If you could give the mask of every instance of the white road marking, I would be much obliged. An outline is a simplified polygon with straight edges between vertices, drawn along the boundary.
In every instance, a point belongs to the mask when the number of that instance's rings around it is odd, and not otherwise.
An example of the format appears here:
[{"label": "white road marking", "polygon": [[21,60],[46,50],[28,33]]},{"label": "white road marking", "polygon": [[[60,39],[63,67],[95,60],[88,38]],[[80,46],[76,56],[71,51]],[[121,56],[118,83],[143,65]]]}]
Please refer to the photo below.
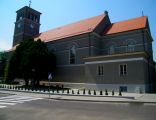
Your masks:
[{"label": "white road marking", "polygon": [[4,102],[0,102],[0,105],[16,105],[16,103],[12,103]]},{"label": "white road marking", "polygon": [[5,108],[7,106],[1,106],[0,104],[0,108]]},{"label": "white road marking", "polygon": [[156,106],[156,103],[144,103],[145,106]]},{"label": "white road marking", "polygon": [[19,103],[22,103],[30,101],[44,99],[42,98],[38,98],[26,96],[22,96],[12,95],[13,96],[1,97],[0,98],[0,108],[5,108],[9,106],[10,105],[15,105]]}]

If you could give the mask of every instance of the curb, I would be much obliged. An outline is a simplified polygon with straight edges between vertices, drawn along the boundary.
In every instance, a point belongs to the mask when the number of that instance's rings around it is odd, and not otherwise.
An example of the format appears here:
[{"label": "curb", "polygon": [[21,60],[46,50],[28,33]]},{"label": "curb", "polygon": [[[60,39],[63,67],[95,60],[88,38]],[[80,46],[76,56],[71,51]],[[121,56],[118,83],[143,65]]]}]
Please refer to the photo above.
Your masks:
[{"label": "curb", "polygon": [[152,104],[156,104],[156,102],[152,102],[142,101],[105,101],[91,100],[82,100],[78,99],[80,100],[72,99],[66,99],[60,98],[62,99],[56,98],[47,98],[46,96],[46,99],[50,99],[64,101],[74,101],[87,102],[95,102],[108,103],[127,103],[131,104],[135,103],[136,105],[136,103],[141,104],[146,104],[144,103]]},{"label": "curb", "polygon": [[[133,97],[119,96],[101,96],[85,95],[78,95],[62,94],[56,94],[50,93],[51,97],[53,95],[58,95],[62,96],[60,95],[67,96],[74,96],[72,97],[77,96],[78,96],[82,97],[80,96],[87,97],[98,97],[109,98],[107,97],[112,98],[117,98],[115,99],[122,98],[127,98],[132,100],[123,101],[125,100],[115,100],[117,101],[113,100],[115,101],[111,100],[92,100],[76,99],[70,99],[66,98],[68,99],[61,98],[57,97],[59,98],[52,98],[44,97],[42,98],[49,99],[58,100],[62,101],[60,100],[65,101],[75,101],[90,102],[96,102],[111,103],[131,103],[129,104],[134,103],[142,104],[147,103],[152,104],[156,104],[156,100],[155,102],[145,101],[140,101],[134,100],[136,99],[131,99],[132,98]],[[34,92],[30,91],[22,91],[12,90],[4,89],[0,89],[0,90],[4,91],[8,91],[9,92],[9,91],[21,93],[23,92],[24,93],[41,94],[39,95],[43,94],[44,95],[48,95],[49,93]],[[11,94],[11,93],[7,93],[10,94]],[[135,98],[134,96],[133,98]]]},{"label": "curb", "polygon": [[[126,96],[113,96],[99,95],[86,95],[78,94],[80,95],[72,94],[63,94],[59,93],[61,94],[57,93],[50,93],[51,96],[52,95],[57,95],[70,96],[77,96],[90,97],[104,97],[117,98],[125,98],[134,100],[135,98],[136,97]],[[16,90],[4,89],[0,89],[1,90],[6,91],[19,92],[29,93],[40,94],[49,94],[48,92],[44,93],[42,92],[28,91],[22,91]]]}]

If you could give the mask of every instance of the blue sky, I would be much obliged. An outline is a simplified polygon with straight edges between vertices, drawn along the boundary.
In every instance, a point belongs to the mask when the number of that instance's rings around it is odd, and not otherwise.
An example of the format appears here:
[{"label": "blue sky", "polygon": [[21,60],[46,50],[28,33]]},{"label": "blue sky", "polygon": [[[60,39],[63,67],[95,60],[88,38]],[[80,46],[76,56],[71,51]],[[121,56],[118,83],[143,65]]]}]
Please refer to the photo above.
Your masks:
[{"label": "blue sky", "polygon": [[[155,35],[156,27],[156,14],[155,16],[156,8],[156,0],[32,0],[32,4],[31,7],[41,12],[42,13],[41,18],[41,23],[40,32],[46,31],[53,28],[57,27],[74,22],[87,18],[94,16],[96,16],[102,14],[106,9],[109,13],[109,15],[111,22],[116,22],[125,20],[141,16],[143,10],[144,14],[144,15],[148,16],[152,36],[154,40],[153,44],[154,58],[156,61],[156,33]],[[24,6],[29,5],[29,0],[0,0],[0,13],[1,17],[0,24],[0,50],[6,50],[11,48],[12,44],[13,35],[14,29],[14,24],[16,17],[16,11]]]}]

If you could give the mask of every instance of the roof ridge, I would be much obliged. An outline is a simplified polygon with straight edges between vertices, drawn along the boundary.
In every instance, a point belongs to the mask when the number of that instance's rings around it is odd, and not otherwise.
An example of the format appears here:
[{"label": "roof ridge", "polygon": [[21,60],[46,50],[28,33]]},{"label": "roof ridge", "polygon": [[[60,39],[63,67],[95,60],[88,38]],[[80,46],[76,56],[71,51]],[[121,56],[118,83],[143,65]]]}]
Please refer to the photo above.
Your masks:
[{"label": "roof ridge", "polygon": [[141,17],[132,18],[125,20],[112,23],[112,25],[118,23],[125,22],[133,20],[135,20],[143,18],[148,18],[148,16],[139,16]]},{"label": "roof ridge", "polygon": [[46,42],[47,41],[51,41],[59,39],[61,39],[74,36],[74,35],[78,35],[91,32],[95,30],[100,22],[103,21],[106,16],[106,14],[103,14],[89,18],[85,19],[79,21],[64,25],[64,26],[57,27],[46,31],[44,32],[39,33],[39,34],[33,37],[36,39],[41,39],[41,40]]},{"label": "roof ridge", "polygon": [[87,18],[80,20],[67,24],[54,28],[48,30],[40,33],[39,34],[48,32],[49,31],[60,29],[64,27],[78,23],[81,23],[79,22],[90,20],[97,17],[104,16],[105,18],[105,14],[100,14],[102,15],[93,16],[89,18]]},{"label": "roof ridge", "polygon": [[[73,34],[69,34],[67,35],[66,35],[62,36],[64,35],[57,37],[55,37],[54,40],[61,39],[65,37],[65,38],[69,37],[71,37],[69,36]],[[77,35],[80,35],[81,33],[83,33],[81,34],[86,33],[86,31],[82,31],[80,32],[76,32],[80,34]],[[44,42],[49,42],[50,39],[46,39],[46,41]],[[88,31],[90,32],[89,29]],[[76,33],[75,32],[75,34],[76,34]]]},{"label": "roof ridge", "polygon": [[114,23],[113,22],[110,26],[109,25],[103,33],[103,35],[108,35],[118,33],[129,31],[134,30],[141,29],[145,28],[147,23],[148,17],[146,16],[143,16],[139,17],[131,19],[118,22]]}]

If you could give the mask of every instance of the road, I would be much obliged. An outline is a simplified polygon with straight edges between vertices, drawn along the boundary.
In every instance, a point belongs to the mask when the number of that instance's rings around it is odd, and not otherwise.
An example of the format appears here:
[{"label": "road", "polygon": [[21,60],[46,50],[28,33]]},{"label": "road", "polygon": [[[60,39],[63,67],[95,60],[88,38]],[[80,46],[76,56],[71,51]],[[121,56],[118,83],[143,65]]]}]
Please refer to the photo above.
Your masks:
[{"label": "road", "polygon": [[0,94],[1,105],[3,100],[8,98],[11,100],[16,97],[16,100],[20,103],[13,105],[8,105],[4,108],[0,108],[0,120],[155,120],[156,116],[156,104],[148,104],[130,103],[132,104],[126,103],[103,103],[97,102],[99,103],[93,102],[65,101],[59,100],[39,99],[35,98],[35,99],[24,96],[20,96],[4,95]]}]

